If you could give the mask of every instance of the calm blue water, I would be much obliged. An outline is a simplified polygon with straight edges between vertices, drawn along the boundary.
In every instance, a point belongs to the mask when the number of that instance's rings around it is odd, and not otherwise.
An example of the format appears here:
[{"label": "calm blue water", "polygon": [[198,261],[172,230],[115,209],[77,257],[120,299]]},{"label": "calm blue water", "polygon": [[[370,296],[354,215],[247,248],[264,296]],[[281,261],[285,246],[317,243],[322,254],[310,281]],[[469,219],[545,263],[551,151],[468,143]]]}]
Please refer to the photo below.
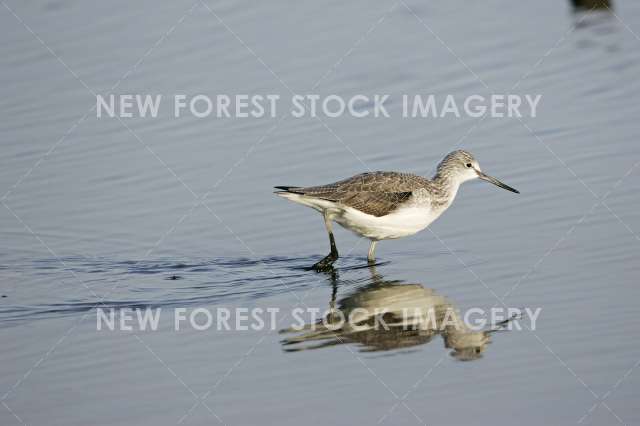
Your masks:
[{"label": "calm blue water", "polygon": [[[446,3],[409,1],[287,3],[6,1],[0,9],[0,131],[3,149],[0,158],[0,402],[0,425],[230,424],[494,424],[498,423],[611,425],[640,423],[635,405],[640,384],[637,304],[640,243],[640,127],[637,120],[640,89],[640,4],[616,0],[614,13],[574,14],[568,2],[546,0],[525,4],[491,1],[475,4],[458,0]],[[458,310],[499,306],[543,308],[534,330],[493,333],[477,359],[464,362],[454,356],[443,334],[428,338],[376,336],[366,342],[359,336],[318,349],[289,353],[279,329],[289,327],[291,318],[282,316],[275,330],[174,330],[174,309],[277,308],[285,314],[297,306],[324,309],[370,298],[385,306],[389,299],[369,295],[375,285],[405,286],[443,297]],[[430,175],[442,156],[458,146],[473,151],[485,170],[523,192],[518,196],[477,181],[463,186],[452,208],[428,230],[408,239],[379,243],[377,277],[365,266],[367,243],[340,228],[335,233],[341,253],[336,277],[304,270],[329,250],[320,216],[273,196],[271,186],[323,184],[367,170],[398,170]],[[293,94],[389,94],[389,118],[217,118],[173,117],[168,107],[155,118],[96,118],[96,94],[275,94],[287,99]],[[495,93],[542,94],[537,117],[405,119],[399,115],[402,94],[487,95]],[[97,331],[96,307],[163,309],[157,331]]]}]

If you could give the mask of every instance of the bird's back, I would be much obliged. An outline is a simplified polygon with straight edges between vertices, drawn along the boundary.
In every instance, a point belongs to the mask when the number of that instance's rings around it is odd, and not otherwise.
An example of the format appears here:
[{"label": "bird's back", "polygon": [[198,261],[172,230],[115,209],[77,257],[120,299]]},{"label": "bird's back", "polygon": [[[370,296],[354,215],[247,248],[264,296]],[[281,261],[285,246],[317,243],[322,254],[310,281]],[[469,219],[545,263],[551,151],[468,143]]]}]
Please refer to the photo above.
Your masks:
[{"label": "bird's back", "polygon": [[340,181],[329,184],[309,187],[275,187],[288,192],[343,204],[374,216],[383,216],[395,210],[400,205],[408,200],[416,190],[423,189],[430,191],[433,187],[433,183],[424,177],[408,173],[378,171],[362,173]]}]

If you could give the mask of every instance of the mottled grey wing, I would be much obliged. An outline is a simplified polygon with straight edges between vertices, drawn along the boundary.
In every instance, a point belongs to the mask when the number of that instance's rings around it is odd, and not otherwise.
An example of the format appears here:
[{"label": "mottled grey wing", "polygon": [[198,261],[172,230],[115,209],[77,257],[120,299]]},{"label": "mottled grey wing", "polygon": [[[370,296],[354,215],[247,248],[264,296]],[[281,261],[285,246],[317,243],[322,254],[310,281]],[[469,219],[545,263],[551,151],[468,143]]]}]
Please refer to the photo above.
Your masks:
[{"label": "mottled grey wing", "polygon": [[339,200],[340,203],[371,215],[378,217],[384,216],[392,212],[398,208],[400,204],[408,200],[411,196],[413,192],[358,192],[346,198]]},{"label": "mottled grey wing", "polygon": [[408,200],[414,190],[419,186],[418,181],[422,178],[412,175],[393,172],[370,172],[360,174],[344,180],[330,184],[312,187],[280,187],[290,192],[299,193],[308,196],[323,199],[340,203],[358,210],[378,217],[386,215],[398,208],[400,204]]}]

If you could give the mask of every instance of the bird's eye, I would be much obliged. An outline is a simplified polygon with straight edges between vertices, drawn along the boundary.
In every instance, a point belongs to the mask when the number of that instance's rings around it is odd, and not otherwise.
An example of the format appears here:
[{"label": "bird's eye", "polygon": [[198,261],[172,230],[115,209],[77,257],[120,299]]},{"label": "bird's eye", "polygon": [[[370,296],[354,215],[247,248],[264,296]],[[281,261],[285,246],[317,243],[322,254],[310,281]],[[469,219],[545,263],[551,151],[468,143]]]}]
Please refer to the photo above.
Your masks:
[{"label": "bird's eye", "polygon": [[472,164],[471,163],[467,163],[466,166],[467,168],[471,168],[472,166]]}]

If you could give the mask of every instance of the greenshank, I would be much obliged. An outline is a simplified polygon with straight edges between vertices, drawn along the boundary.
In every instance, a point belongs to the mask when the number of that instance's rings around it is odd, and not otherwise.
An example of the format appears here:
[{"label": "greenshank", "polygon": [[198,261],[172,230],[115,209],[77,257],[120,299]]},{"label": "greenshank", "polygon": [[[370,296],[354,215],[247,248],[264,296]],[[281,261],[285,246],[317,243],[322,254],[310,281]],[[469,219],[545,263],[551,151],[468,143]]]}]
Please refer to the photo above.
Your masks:
[{"label": "greenshank", "polygon": [[471,153],[463,150],[457,150],[450,153],[440,162],[432,179],[408,173],[378,171],[363,173],[331,184],[307,187],[285,186],[276,186],[276,195],[315,209],[322,214],[330,242],[330,253],[311,267],[317,271],[330,270],[339,256],[332,228],[333,221],[361,236],[367,238],[371,241],[368,253],[368,262],[374,262],[376,243],[381,240],[401,238],[412,235],[426,228],[444,212],[452,203],[461,184],[472,179],[482,179],[509,191],[519,194],[519,191],[484,173]]}]

